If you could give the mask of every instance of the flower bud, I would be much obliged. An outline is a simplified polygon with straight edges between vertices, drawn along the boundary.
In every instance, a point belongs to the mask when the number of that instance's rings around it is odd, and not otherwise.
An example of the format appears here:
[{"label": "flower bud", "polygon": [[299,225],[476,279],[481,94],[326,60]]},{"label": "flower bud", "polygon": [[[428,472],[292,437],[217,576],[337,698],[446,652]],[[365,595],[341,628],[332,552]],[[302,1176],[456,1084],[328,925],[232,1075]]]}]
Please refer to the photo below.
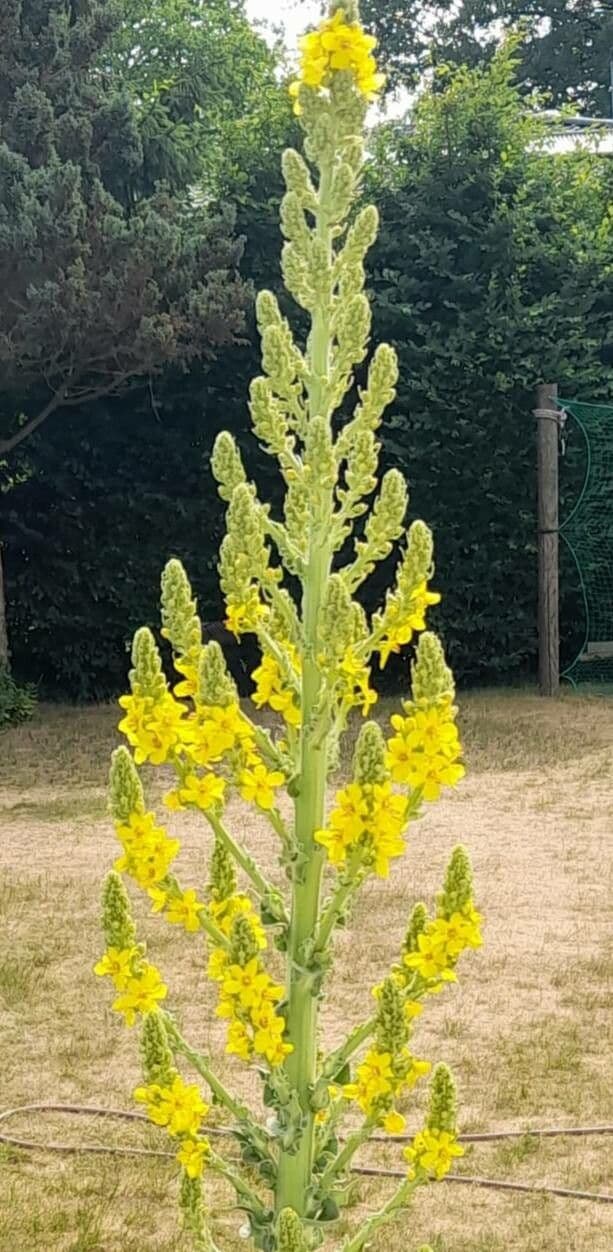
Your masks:
[{"label": "flower bud", "polygon": [[453,675],[446,663],[444,651],[441,642],[434,633],[427,631],[422,634],[417,645],[416,658],[411,668],[413,700],[417,703],[422,702],[433,703],[445,696],[453,697],[455,690]]},{"label": "flower bud", "polygon": [[468,904],[472,904],[473,894],[473,879],[472,868],[469,856],[466,850],[462,845],[457,845],[453,852],[446,873],[443,891],[437,900],[439,911],[439,915],[448,919],[452,917],[454,913],[462,913]]},{"label": "flower bud", "polygon": [[352,643],[352,603],[349,591],[341,574],[332,574],[328,581],[322,610],[320,631],[321,641],[328,657],[340,657]]},{"label": "flower bud", "polygon": [[216,836],[210,863],[210,879],[208,887],[209,898],[216,903],[220,903],[230,898],[236,892],[237,880],[234,862],[223,841]]},{"label": "flower bud", "polygon": [[446,1065],[441,1063],[435,1068],[430,1086],[427,1128],[433,1131],[446,1131],[451,1134],[455,1134],[457,1122],[457,1094],[455,1082],[450,1069]]},{"label": "flower bud", "polygon": [[428,916],[425,904],[418,902],[414,907],[409,922],[403,946],[403,952],[407,954],[417,952],[419,947],[418,942],[419,935],[424,931],[428,921]]},{"label": "flower bud", "polygon": [[398,1054],[407,1045],[409,1033],[404,1007],[404,990],[393,977],[387,977],[381,986],[378,997],[376,1034],[377,1046],[380,1052],[389,1052],[393,1055]]},{"label": "flower bud", "polygon": [[231,962],[244,967],[255,957],[259,954],[258,938],[249,917],[244,915],[240,915],[234,920],[230,937],[231,943],[231,952],[230,956]]},{"label": "flower bud", "polygon": [[214,476],[219,485],[219,494],[224,501],[230,502],[237,486],[246,482],[246,475],[239,450],[233,437],[228,431],[223,431],[216,438],[211,458],[211,468]]},{"label": "flower bud", "polygon": [[310,472],[312,481],[316,483],[319,488],[331,487],[335,484],[337,476],[337,467],[330,426],[324,417],[316,416],[309,422],[305,451],[305,462]]},{"label": "flower bud", "polygon": [[282,158],[282,171],[287,188],[298,197],[303,208],[313,211],[317,208],[317,197],[307,164],[299,153],[295,150],[290,148],[285,151]]},{"label": "flower bud", "polygon": [[130,904],[128,896],[120,876],[114,871],[107,875],[103,891],[102,902],[103,907],[102,924],[108,948],[123,950],[131,948],[135,945],[136,937],[136,932],[130,909]]},{"label": "flower bud", "polygon": [[152,633],[148,628],[144,627],[136,631],[133,641],[131,658],[133,667],[129,675],[132,692],[137,696],[150,697],[155,701],[159,700],[167,690],[167,684],[163,672],[160,654]]},{"label": "flower bud", "polygon": [[131,814],[136,813],[142,814],[145,810],[144,796],[140,777],[130,752],[125,746],[121,746],[112,753],[109,781],[109,811],[114,821],[119,824],[126,822]]},{"label": "flower bud", "polygon": [[168,1038],[163,1017],[159,1011],[144,1014],[141,1039],[141,1054],[144,1074],[147,1083],[153,1083],[161,1085],[167,1085],[171,1079],[173,1071],[173,1056],[168,1043]]},{"label": "flower bud", "polygon": [[290,1208],[286,1208],[279,1214],[277,1245],[278,1252],[308,1252],[309,1246],[301,1220],[296,1212]]},{"label": "flower bud", "polygon": [[388,778],[388,772],[385,764],[386,750],[386,742],[381,728],[378,723],[372,721],[366,723],[362,728],[358,739],[354,755],[354,776],[356,781],[362,785],[383,783]]},{"label": "flower bud", "polygon": [[238,694],[235,682],[228,670],[224,655],[221,647],[217,641],[211,640],[205,646],[202,653],[199,672],[199,685],[198,692],[199,700],[204,704],[225,707],[238,699]]},{"label": "flower bud", "polygon": [[188,577],[180,560],[174,559],[167,563],[162,575],[161,588],[161,608],[164,637],[169,640],[175,652],[184,655],[192,650],[200,647],[202,639],[201,625],[197,612],[197,606]]}]

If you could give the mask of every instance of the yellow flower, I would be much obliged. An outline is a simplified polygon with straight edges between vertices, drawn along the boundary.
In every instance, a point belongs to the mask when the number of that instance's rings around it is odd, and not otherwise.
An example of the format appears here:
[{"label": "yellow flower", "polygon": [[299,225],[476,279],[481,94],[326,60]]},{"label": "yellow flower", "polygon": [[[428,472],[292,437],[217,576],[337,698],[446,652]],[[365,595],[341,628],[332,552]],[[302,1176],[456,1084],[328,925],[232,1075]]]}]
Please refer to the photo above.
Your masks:
[{"label": "yellow flower", "polygon": [[98,963],[94,967],[94,972],[101,977],[111,977],[117,990],[124,990],[133,976],[132,972],[134,960],[139,954],[139,949],[134,946],[126,949],[109,948]]},{"label": "yellow flower", "polygon": [[345,829],[352,840],[359,838],[366,828],[368,821],[369,806],[362,788],[359,783],[351,783],[345,788],[338,792],[336,798],[336,805],[331,817],[331,821],[340,828]]},{"label": "yellow flower", "polygon": [[285,1020],[275,1012],[273,1006],[269,1004],[260,1009],[256,1015],[254,1043],[255,1051],[266,1058],[273,1067],[282,1064],[285,1059],[293,1050],[293,1046],[283,1040],[286,1026]]},{"label": "yellow flower", "polygon": [[205,907],[203,903],[199,901],[195,890],[190,889],[185,891],[179,896],[173,896],[168,904],[165,915],[170,924],[183,926],[186,931],[194,933],[201,929],[201,914]]},{"label": "yellow flower", "polygon": [[406,1125],[406,1120],[398,1111],[393,1110],[384,1117],[382,1124],[385,1132],[391,1135],[401,1135],[405,1131]]},{"label": "yellow flower", "polygon": [[422,1170],[431,1177],[441,1180],[449,1173],[455,1158],[463,1157],[465,1150],[457,1142],[456,1136],[447,1131],[430,1130],[426,1129],[416,1135],[411,1146],[404,1150],[404,1155],[410,1166],[408,1178],[413,1179],[418,1169]]},{"label": "yellow flower", "polygon": [[240,1059],[249,1060],[252,1053],[252,1043],[249,1035],[244,1025],[238,1021],[233,1021],[230,1025],[228,1029],[226,1048],[226,1053],[230,1055],[237,1055]]},{"label": "yellow flower", "polygon": [[346,1084],[343,1088],[343,1094],[346,1099],[355,1100],[365,1113],[370,1113],[373,1107],[380,1098],[392,1092],[394,1079],[391,1054],[387,1052],[381,1053],[375,1049],[371,1049],[357,1069],[355,1083]]},{"label": "yellow flower", "polygon": [[155,914],[163,912],[166,906],[168,899],[168,893],[164,888],[152,887],[148,891],[148,895],[152,902],[152,912]]},{"label": "yellow flower", "polygon": [[259,1005],[263,1002],[280,1000],[284,993],[284,988],[273,984],[268,974],[262,970],[257,956],[244,967],[236,964],[229,967],[225,975],[222,986],[222,995],[230,998],[237,997],[241,1005],[246,1008],[252,1008]]},{"label": "yellow flower", "polygon": [[186,657],[175,659],[174,665],[177,672],[183,675],[183,679],[174,688],[174,693],[177,698],[190,698],[194,699],[198,693],[199,679],[199,669],[200,649],[199,655],[195,658]]},{"label": "yellow flower", "polygon": [[385,84],[384,76],[377,72],[376,62],[372,54],[377,44],[376,39],[366,34],[359,22],[348,23],[342,10],[338,10],[333,16],[322,23],[317,30],[306,35],[300,41],[300,57],[299,80],[290,89],[292,95],[297,96],[300,84],[317,89],[331,85],[334,74],[344,72],[352,74],[357,88],[369,99],[374,98]]},{"label": "yellow flower", "polygon": [[113,1009],[123,1014],[128,1026],[133,1026],[137,1015],[155,1011],[160,1001],[166,999],[168,988],[162,981],[159,971],[152,965],[145,963],[142,970],[127,981],[122,993],[113,1004]]},{"label": "yellow flower", "polygon": [[217,948],[210,953],[207,966],[207,972],[210,979],[216,982],[221,982],[225,975],[228,961],[228,957],[223,948]]},{"label": "yellow flower", "polygon": [[223,802],[226,786],[226,781],[210,772],[202,776],[189,774],[180,790],[180,798],[183,803],[193,805],[206,811]]},{"label": "yellow flower", "polygon": [[418,937],[418,951],[404,956],[404,963],[411,969],[415,969],[426,980],[437,977],[448,967],[448,959],[446,950],[427,933],[423,931]]},{"label": "yellow flower", "polygon": [[134,1093],[134,1099],[147,1106],[147,1115],[154,1124],[168,1128],[170,1134],[174,1136],[196,1136],[203,1120],[209,1110],[209,1106],[203,1099],[197,1084],[186,1084],[180,1076],[176,1076],[170,1086],[161,1086],[157,1084],[137,1088]]},{"label": "yellow flower", "polygon": [[242,796],[246,801],[254,803],[263,810],[269,810],[273,808],[275,803],[275,790],[284,784],[284,775],[278,771],[269,771],[262,762],[250,768],[243,770],[240,776],[240,791]]},{"label": "yellow flower", "polygon": [[204,1167],[210,1156],[210,1145],[207,1140],[197,1140],[189,1138],[184,1141],[177,1154],[177,1160],[190,1178],[194,1179],[202,1176]]},{"label": "yellow flower", "polygon": [[413,756],[406,773],[406,782],[411,786],[422,790],[424,799],[429,802],[436,801],[440,796],[443,786],[455,787],[465,775],[465,768],[462,764],[451,762],[444,754],[431,757],[424,754],[422,759]]}]

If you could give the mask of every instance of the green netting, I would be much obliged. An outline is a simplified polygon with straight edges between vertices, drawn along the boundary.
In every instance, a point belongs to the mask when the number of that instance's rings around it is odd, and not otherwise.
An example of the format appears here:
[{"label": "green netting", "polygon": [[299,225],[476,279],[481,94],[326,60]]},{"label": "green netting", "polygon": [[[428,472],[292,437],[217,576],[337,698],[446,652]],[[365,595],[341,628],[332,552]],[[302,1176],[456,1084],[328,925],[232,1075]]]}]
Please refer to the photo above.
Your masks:
[{"label": "green netting", "polygon": [[[564,597],[564,576],[562,591],[562,604],[572,604],[573,621],[562,621],[562,635],[575,640],[562,675],[574,685],[585,684],[598,688],[613,688],[613,406],[592,405],[570,400],[559,400],[559,406],[569,416],[565,436],[572,448],[565,481],[565,461],[562,462],[561,483],[562,506],[568,510],[560,532],[576,567],[576,596]],[[568,478],[576,480],[569,490]]]}]

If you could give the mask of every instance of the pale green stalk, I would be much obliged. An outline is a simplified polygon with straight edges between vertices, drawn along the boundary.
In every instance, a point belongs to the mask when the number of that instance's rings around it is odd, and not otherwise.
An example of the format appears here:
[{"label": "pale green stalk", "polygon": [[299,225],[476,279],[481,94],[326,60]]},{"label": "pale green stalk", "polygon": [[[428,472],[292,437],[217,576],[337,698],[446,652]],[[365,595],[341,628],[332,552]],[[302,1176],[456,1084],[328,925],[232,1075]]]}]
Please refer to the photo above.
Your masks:
[{"label": "pale green stalk", "polygon": [[354,1237],[345,1242],[339,1252],[361,1252],[370,1242],[374,1234],[385,1224],[397,1217],[406,1207],[417,1184],[406,1179],[383,1208],[368,1219]]},{"label": "pale green stalk", "polygon": [[237,1099],[232,1094],[215,1074],[204,1056],[189,1045],[170,1016],[164,1013],[164,1018],[169,1044],[175,1054],[183,1055],[204,1080],[215,1099],[236,1121],[244,1131],[248,1133],[254,1143],[267,1160],[272,1161],[266,1136],[255,1124],[250,1110]]},{"label": "pale green stalk", "polygon": [[252,883],[260,900],[278,899],[280,912],[279,921],[287,923],[288,919],[279,893],[273,885],[267,881],[259,869],[254,859],[241,845],[236,842],[221,819],[211,810],[206,815],[211,828]]},{"label": "pale green stalk", "polygon": [[361,1128],[348,1138],[341,1151],[325,1170],[321,1178],[321,1189],[324,1194],[349,1164],[359,1149],[370,1137],[377,1120],[377,1116],[367,1118]]},{"label": "pale green stalk", "polygon": [[[314,724],[322,680],[318,662],[318,633],[320,610],[331,565],[330,518],[332,511],[332,492],[323,500],[315,484],[309,541],[309,555],[303,590],[303,627],[302,718],[299,792],[295,802],[295,830],[299,862],[293,872],[291,920],[288,955],[288,1000],[287,1019],[288,1037],[294,1049],[285,1066],[291,1086],[297,1094],[304,1120],[302,1134],[295,1154],[280,1154],[276,1203],[278,1212],[288,1207],[305,1217],[313,1162],[315,1116],[311,1099],[317,1076],[317,1042],[318,1006],[313,974],[304,969],[304,947],[314,940],[318,925],[324,853],[314,840],[315,832],[324,826],[327,767],[327,736],[317,736]],[[322,304],[314,313],[309,348],[309,409],[311,420],[323,414],[323,386],[329,370],[331,345],[330,310]],[[331,189],[332,161],[322,166],[316,231],[331,259],[332,238],[326,210]]]}]

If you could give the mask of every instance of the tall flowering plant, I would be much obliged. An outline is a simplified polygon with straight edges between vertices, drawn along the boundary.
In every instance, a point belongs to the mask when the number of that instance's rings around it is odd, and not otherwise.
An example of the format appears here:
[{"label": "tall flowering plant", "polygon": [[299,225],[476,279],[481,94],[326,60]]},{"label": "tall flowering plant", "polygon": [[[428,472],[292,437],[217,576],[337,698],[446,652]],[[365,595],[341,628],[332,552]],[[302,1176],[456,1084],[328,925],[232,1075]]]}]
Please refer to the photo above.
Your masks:
[{"label": "tall flowering plant", "polygon": [[[205,1177],[216,1174],[230,1184],[249,1244],[266,1252],[303,1252],[321,1245],[344,1252],[362,1252],[380,1226],[407,1207],[416,1188],[444,1176],[458,1155],[455,1090],[447,1067],[433,1069],[426,1122],[406,1136],[406,1177],[385,1207],[344,1238],[338,1232],[355,1155],[374,1133],[403,1136],[410,1091],[430,1075],[431,1064],[413,1053],[413,1032],[432,999],[455,983],[461,955],[482,943],[468,857],[461,847],[454,851],[434,910],[415,904],[395,962],[375,988],[364,1018],[333,1051],[326,1051],[317,1026],[339,926],[347,924],[358,892],[373,875],[386,879],[406,850],[407,831],[425,808],[463,777],[452,677],[437,637],[426,630],[426,610],[440,598],[429,586],[433,568],[431,533],[417,520],[405,535],[407,486],[394,469],[378,480],[378,429],[397,382],[397,357],[385,344],[375,351],[353,415],[345,424],[333,420],[367,354],[372,317],[364,289],[364,259],[378,232],[375,208],[354,209],[363,164],[365,110],[383,84],[372,53],[376,42],[360,27],[356,6],[348,1],[303,40],[299,78],[292,90],[305,135],[305,155],[284,153],[283,268],[286,286],[310,322],[305,344],[298,344],[272,293],[261,292],[257,305],[264,373],[251,384],[251,411],[255,436],[278,464],[286,488],[282,520],[260,501],[229,433],[219,436],[211,462],[228,515],[219,566],[229,631],[256,636],[261,652],[252,699],[263,719],[244,709],[218,643],[205,641],[185,569],[173,559],[162,577],[162,635],[171,647],[178,678],[169,686],[153,634],[138,630],[121,728],[129,745],[114,752],[109,804],[122,850],[103,892],[106,949],[95,971],[114,985],[114,1009],[140,1031],[144,1079],[134,1098],[176,1144],[183,1221],[197,1249],[216,1248],[204,1201]],[[259,1122],[180,1027],[164,980],[137,937],[123,878],[144,891],[161,922],[182,928],[206,947],[206,974],[216,989],[216,1013],[226,1026],[226,1052],[254,1071],[267,1113]],[[211,833],[207,889],[181,883],[174,869],[180,846],[146,804],[138,766],[161,766],[174,780],[163,801],[173,811],[197,810]],[[369,716],[376,702],[370,670],[415,642],[410,695],[387,729]],[[228,800],[237,794],[272,827],[282,872],[271,882],[225,818]],[[370,621],[355,594],[400,541],[395,583]],[[354,709],[364,717],[349,775],[328,801],[328,785],[339,769],[341,739]],[[206,1132],[211,1106],[236,1151],[225,1155]]]}]

